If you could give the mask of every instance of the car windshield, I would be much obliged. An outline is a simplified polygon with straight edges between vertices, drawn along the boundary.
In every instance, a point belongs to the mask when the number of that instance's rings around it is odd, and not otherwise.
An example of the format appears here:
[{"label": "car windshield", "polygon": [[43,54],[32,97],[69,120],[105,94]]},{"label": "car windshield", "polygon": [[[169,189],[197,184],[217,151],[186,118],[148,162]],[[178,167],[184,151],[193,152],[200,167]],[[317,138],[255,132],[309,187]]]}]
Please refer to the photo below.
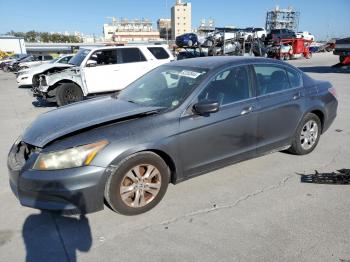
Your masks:
[{"label": "car windshield", "polygon": [[69,65],[70,64],[77,66],[80,66],[82,62],[85,58],[90,52],[92,50],[86,49],[83,49],[79,50],[77,54],[72,57],[69,61]]},{"label": "car windshield", "polygon": [[57,61],[58,61],[59,58],[58,58],[51,60],[49,63],[53,64],[54,63]]},{"label": "car windshield", "polygon": [[148,106],[163,107],[167,109],[171,109],[179,106],[198,84],[201,82],[208,71],[207,69],[186,67],[164,65],[153,70],[140,78],[131,84],[117,95],[117,98],[144,106]]}]

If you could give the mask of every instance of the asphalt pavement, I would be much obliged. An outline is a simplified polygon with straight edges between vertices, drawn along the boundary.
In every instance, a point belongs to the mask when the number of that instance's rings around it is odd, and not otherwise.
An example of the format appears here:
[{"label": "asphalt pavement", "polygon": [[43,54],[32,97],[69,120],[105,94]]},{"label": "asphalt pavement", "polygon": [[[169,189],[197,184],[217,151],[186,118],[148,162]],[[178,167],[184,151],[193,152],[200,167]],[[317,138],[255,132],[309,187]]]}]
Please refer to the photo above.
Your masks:
[{"label": "asphalt pavement", "polygon": [[6,161],[8,152],[12,144],[24,129],[39,114],[55,108],[51,106],[38,104],[26,88],[18,88],[13,74],[0,72],[0,201],[1,205],[0,218],[0,261],[164,261],[168,262],[175,261],[318,261],[350,261],[350,185],[342,185],[302,183],[300,174],[313,174],[315,169],[321,172],[331,172],[344,168],[350,168],[350,70],[330,67],[338,62],[338,58],[330,53],[314,55],[310,60],[304,59],[289,61],[317,79],[330,81],[337,90],[339,100],[338,117],[328,131],[321,137],[318,147],[311,154],[304,156],[296,156],[279,152],[223,168],[176,185],[170,185],[167,193],[161,203],[148,213],[132,217],[123,216],[115,213],[108,209],[84,216],[70,216],[65,217],[20,206],[9,187]]}]

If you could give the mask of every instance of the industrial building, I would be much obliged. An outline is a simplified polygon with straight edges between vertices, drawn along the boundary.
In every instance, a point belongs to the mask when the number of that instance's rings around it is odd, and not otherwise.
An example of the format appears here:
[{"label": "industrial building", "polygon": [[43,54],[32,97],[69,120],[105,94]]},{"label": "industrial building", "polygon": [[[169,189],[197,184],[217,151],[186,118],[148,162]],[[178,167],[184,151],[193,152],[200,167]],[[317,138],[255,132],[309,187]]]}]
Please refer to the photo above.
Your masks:
[{"label": "industrial building", "polygon": [[192,31],[192,21],[191,12],[192,10],[191,3],[186,3],[181,0],[176,0],[176,4],[171,8],[171,15],[172,35],[172,39],[174,39],[179,35],[186,33],[188,33]]},{"label": "industrial building", "polygon": [[160,34],[160,38],[169,40],[170,39],[171,39],[172,32],[171,23],[171,19],[166,19],[162,18],[157,20],[157,28]]},{"label": "industrial building", "polygon": [[160,36],[159,32],[153,29],[153,24],[150,20],[146,19],[131,19],[133,20],[125,19],[117,19],[111,16],[112,22],[103,25],[103,29],[104,37],[105,41],[124,42],[141,41],[160,40]]},{"label": "industrial building", "polygon": [[201,19],[200,26],[197,28],[196,33],[199,35],[203,36],[207,36],[208,34],[209,33],[214,31],[215,29],[215,21],[212,19],[203,19],[205,18]]},{"label": "industrial building", "polygon": [[279,8],[279,6],[277,6],[272,10],[268,11],[266,17],[266,24],[265,28],[268,32],[269,31],[273,29],[289,29],[293,31],[298,31],[300,13],[293,8],[294,7],[289,7],[285,9]]}]

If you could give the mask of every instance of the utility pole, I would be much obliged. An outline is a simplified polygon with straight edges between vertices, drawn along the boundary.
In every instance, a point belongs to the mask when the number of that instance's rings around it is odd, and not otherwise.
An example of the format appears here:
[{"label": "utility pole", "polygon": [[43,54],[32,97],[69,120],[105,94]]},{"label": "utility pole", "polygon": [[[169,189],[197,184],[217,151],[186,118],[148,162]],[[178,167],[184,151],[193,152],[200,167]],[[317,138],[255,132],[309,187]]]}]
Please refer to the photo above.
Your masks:
[{"label": "utility pole", "polygon": [[[169,47],[169,43],[168,30],[168,22],[166,19],[166,36],[167,44]],[[166,17],[167,20],[168,18],[168,7],[167,0],[165,0]]]}]

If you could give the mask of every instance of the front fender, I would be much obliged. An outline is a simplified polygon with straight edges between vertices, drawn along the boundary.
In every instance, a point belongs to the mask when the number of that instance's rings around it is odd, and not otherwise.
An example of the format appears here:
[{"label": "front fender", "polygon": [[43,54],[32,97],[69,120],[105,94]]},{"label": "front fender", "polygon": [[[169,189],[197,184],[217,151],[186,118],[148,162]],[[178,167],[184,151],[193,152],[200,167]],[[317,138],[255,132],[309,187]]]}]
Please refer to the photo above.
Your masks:
[{"label": "front fender", "polygon": [[171,171],[171,182],[175,184],[179,180],[182,178],[182,170],[180,164],[176,155],[176,151],[165,144],[161,144],[147,143],[149,144],[144,144],[133,147],[121,152],[121,153],[112,160],[108,167],[109,170],[115,170],[121,162],[122,160],[131,155],[144,151],[149,151],[153,152],[157,154],[166,162],[169,167]]}]

